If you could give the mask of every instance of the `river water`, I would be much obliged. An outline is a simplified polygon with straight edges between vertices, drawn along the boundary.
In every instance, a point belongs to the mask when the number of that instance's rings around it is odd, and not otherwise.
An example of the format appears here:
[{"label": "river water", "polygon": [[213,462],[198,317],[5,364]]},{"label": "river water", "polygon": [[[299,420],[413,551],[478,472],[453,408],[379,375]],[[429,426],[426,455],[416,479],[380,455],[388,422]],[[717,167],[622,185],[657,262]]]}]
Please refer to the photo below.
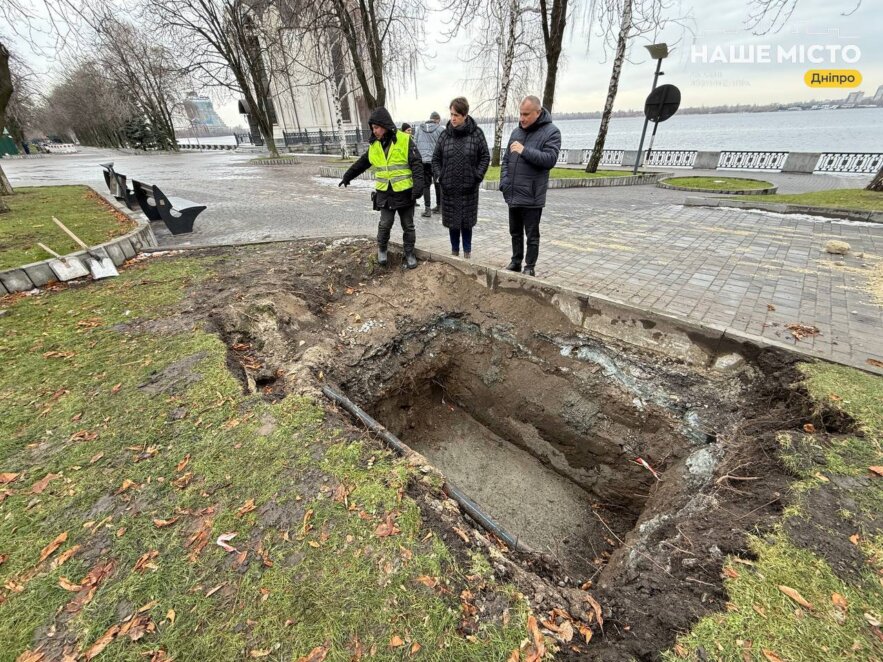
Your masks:
[{"label": "river water", "polygon": [[[786,151],[801,152],[883,152],[883,108],[847,109],[694,115],[679,114],[659,125],[653,149]],[[574,149],[593,147],[601,120],[571,120],[555,121],[562,133],[562,147]],[[637,149],[643,124],[643,117],[611,119],[605,146],[609,149]],[[235,142],[232,136],[200,139],[201,143],[231,144]],[[482,124],[489,143],[493,138],[493,126]],[[504,137],[509,135],[515,124],[504,127]],[[650,124],[645,148],[654,127]],[[194,138],[180,142],[197,142]]]}]

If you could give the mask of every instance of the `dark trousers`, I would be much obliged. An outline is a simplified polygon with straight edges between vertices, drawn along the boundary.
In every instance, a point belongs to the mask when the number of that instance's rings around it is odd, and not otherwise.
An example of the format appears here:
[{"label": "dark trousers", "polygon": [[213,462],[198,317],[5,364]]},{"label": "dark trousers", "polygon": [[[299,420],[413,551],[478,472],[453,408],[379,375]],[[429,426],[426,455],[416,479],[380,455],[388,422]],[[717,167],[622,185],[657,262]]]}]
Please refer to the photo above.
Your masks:
[{"label": "dark trousers", "polygon": [[395,221],[396,212],[398,212],[403,232],[402,242],[405,253],[409,253],[413,252],[416,240],[416,234],[414,222],[414,217],[415,205],[411,204],[410,206],[393,210],[385,208],[380,208],[380,219],[378,227],[377,241],[379,248],[386,250],[390,237],[390,233]]},{"label": "dark trousers", "polygon": [[423,163],[424,175],[424,206],[428,209],[431,205],[431,191],[430,182],[432,182],[435,190],[436,198],[436,206],[440,206],[441,196],[441,191],[438,179],[433,177],[433,169],[431,163]]},{"label": "dark trousers", "polygon": [[463,227],[461,228],[449,228],[449,233],[452,250],[454,252],[459,252],[461,235],[464,252],[471,252],[472,228]]},{"label": "dark trousers", "polygon": [[[540,220],[543,209],[539,207],[535,208],[527,207],[509,207],[509,227],[512,244],[512,261],[520,265],[523,260],[526,267],[534,267],[537,262],[540,239],[540,232],[539,228]],[[525,257],[524,250],[524,239],[526,235],[527,241],[527,252]]]}]

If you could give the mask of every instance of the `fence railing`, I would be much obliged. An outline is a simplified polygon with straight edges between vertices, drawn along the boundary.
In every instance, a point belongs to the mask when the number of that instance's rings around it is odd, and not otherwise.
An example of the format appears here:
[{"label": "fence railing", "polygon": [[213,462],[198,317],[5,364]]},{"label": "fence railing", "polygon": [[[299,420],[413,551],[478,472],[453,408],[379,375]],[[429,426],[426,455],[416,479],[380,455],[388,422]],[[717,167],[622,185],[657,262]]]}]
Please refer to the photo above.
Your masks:
[{"label": "fence railing", "polygon": [[358,127],[341,131],[317,129],[313,130],[306,129],[301,131],[291,132],[283,132],[283,138],[285,146],[306,145],[318,145],[322,146],[339,144],[341,140],[341,133],[348,144],[357,144],[367,140],[369,136],[367,132]]}]

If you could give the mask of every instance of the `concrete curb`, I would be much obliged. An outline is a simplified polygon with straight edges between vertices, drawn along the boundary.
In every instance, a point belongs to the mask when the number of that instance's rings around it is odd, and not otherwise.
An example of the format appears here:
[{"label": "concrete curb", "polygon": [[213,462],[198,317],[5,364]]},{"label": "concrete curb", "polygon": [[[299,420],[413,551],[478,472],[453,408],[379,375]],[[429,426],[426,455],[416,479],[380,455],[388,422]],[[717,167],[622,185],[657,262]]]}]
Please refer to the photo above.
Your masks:
[{"label": "concrete curb", "polygon": [[831,219],[878,223],[883,223],[883,212],[854,210],[839,208],[828,208],[782,203],[768,203],[749,200],[731,200],[724,198],[688,197],[685,201],[685,206],[700,206],[732,208],[767,211],[779,213],[793,213],[824,217]]},{"label": "concrete curb", "polygon": [[[659,178],[667,175],[670,173],[648,173],[635,176],[629,175],[618,177],[549,179],[548,188],[553,189],[620,186],[651,184],[656,183]],[[345,173],[346,169],[329,166],[319,166],[319,176],[337,179],[341,179]],[[480,187],[484,190],[498,191],[499,187],[499,181],[483,181]],[[373,182],[374,178],[372,171],[368,171],[355,178]]]},{"label": "concrete curb", "polygon": [[[776,193],[778,189],[776,185],[761,189],[741,189],[737,190],[721,189],[714,189],[694,187],[690,187],[668,184],[668,179],[660,179],[656,184],[657,188],[694,192],[730,195],[768,195]],[[676,176],[671,179],[676,179]]]},{"label": "concrete curb", "polygon": [[270,166],[274,166],[297,165],[301,163],[296,157],[283,157],[281,158],[254,159],[247,162],[247,165]]},{"label": "concrete curb", "polygon": [[[126,234],[89,248],[92,253],[106,253],[117,267],[146,248],[158,246],[157,241],[148,222],[126,208],[121,206],[116,200],[89,188],[110,204],[117,211],[124,214],[136,223],[136,229]],[[30,290],[41,287],[58,280],[58,276],[50,266],[51,258],[0,272],[0,295]],[[86,261],[89,254],[84,250],[64,256],[67,261],[78,261],[88,273]]]},{"label": "concrete curb", "polygon": [[[823,360],[844,365],[875,374],[883,374],[883,370],[865,365],[855,365],[816,356],[796,345],[733,329],[722,325],[701,323],[683,319],[661,311],[638,308],[601,295],[578,291],[538,279],[479,264],[447,255],[416,248],[415,253],[419,259],[446,263],[492,291],[521,291],[531,296],[538,297],[557,307],[575,325],[593,334],[666,355],[692,364],[723,371],[730,365],[740,362],[731,359],[755,357],[762,349],[777,349],[797,354],[810,360]],[[395,244],[397,251],[401,250],[400,245]]]}]

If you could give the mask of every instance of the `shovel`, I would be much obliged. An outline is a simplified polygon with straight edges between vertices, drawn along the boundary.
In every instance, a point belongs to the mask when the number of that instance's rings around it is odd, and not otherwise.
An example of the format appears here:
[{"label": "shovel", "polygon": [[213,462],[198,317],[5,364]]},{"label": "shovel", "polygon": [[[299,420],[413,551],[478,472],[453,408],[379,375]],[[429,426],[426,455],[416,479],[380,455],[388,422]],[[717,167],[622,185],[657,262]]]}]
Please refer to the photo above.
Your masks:
[{"label": "shovel", "polygon": [[64,282],[78,278],[88,276],[89,272],[78,259],[72,259],[68,260],[43,244],[37,241],[37,245],[55,258],[49,262],[49,266],[59,279]]},{"label": "shovel", "polygon": [[93,251],[76,235],[70,230],[59,220],[53,216],[52,220],[70,237],[82,248],[87,251],[88,256],[87,263],[95,280],[105,278],[118,276],[119,274],[113,262],[104,249],[97,251]]}]

